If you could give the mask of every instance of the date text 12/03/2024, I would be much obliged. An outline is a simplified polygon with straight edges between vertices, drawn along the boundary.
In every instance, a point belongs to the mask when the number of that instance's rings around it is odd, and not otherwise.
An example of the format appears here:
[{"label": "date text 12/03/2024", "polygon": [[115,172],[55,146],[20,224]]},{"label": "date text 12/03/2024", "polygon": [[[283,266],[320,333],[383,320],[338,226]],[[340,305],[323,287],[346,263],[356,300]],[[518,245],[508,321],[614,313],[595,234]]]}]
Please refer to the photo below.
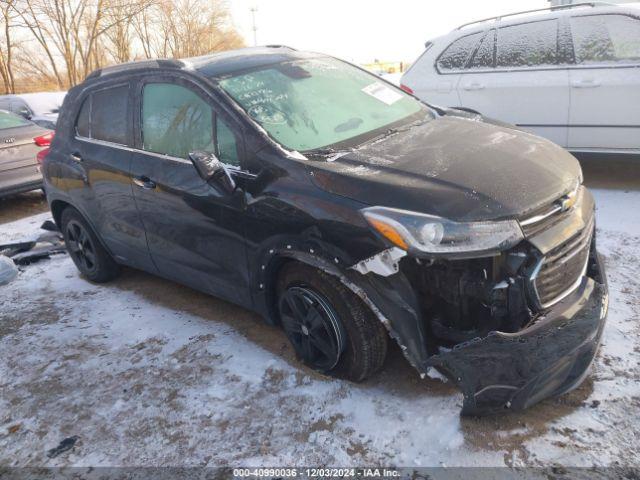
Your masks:
[{"label": "date text 12/03/2024", "polygon": [[399,471],[395,469],[381,468],[250,468],[237,468],[232,470],[234,478],[263,477],[274,478],[272,477],[291,478],[299,477],[308,478],[326,478],[330,477],[343,478],[347,477],[362,478],[392,478],[401,476]]}]

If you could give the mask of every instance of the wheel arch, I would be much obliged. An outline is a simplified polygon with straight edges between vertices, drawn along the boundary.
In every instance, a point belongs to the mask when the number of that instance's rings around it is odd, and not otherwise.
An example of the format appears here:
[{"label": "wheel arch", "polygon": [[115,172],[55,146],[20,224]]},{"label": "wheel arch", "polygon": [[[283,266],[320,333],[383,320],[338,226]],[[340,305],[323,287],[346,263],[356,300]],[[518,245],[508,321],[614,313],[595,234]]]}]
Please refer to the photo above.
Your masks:
[{"label": "wheel arch", "polygon": [[62,230],[61,220],[64,210],[70,207],[76,210],[82,217],[93,231],[93,232],[103,248],[114,258],[113,253],[104,241],[88,215],[82,209],[65,199],[56,198],[50,201],[50,208],[55,223],[60,231]]},{"label": "wheel arch", "polygon": [[352,268],[356,262],[330,247],[320,244],[296,244],[292,242],[280,242],[280,244],[267,249],[257,263],[258,273],[253,289],[256,309],[264,315],[270,324],[278,324],[276,284],[285,266],[295,262],[316,268],[335,277],[352,292],[361,299],[377,319],[383,323],[391,337],[396,340],[408,361],[421,375],[425,375],[428,369],[426,362],[430,355],[427,348],[426,333],[418,296],[405,275],[401,272],[385,277],[373,273],[361,274]]},{"label": "wheel arch", "polygon": [[60,230],[61,224],[62,212],[68,207],[72,206],[70,203],[60,199],[56,199],[51,202],[50,207],[55,224],[57,225]]}]

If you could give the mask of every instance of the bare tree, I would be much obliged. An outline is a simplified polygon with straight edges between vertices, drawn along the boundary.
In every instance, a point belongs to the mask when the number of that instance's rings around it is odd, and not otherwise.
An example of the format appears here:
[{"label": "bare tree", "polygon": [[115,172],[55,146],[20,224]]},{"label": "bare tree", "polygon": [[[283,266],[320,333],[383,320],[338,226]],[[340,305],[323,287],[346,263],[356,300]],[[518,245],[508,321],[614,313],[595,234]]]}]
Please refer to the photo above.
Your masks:
[{"label": "bare tree", "polygon": [[149,6],[150,0],[14,0],[18,5],[16,9],[24,26],[29,30],[42,49],[60,86],[77,84],[92,70],[100,67],[108,61],[101,53],[101,40],[106,44],[112,61],[120,62],[130,59],[129,32],[132,18]]},{"label": "bare tree", "polygon": [[201,55],[212,52],[244,46],[244,42],[236,31],[229,27],[230,21],[228,10],[225,3],[220,0],[158,0],[141,14],[133,19],[133,25],[136,36],[141,45],[143,56],[147,58],[164,57],[180,58]]},{"label": "bare tree", "polygon": [[15,78],[13,65],[14,61],[14,50],[15,46],[12,34],[15,27],[15,13],[13,9],[14,0],[4,0],[0,5],[0,18],[2,30],[0,34],[0,76],[2,79],[5,93],[15,93]]},{"label": "bare tree", "polygon": [[[20,89],[28,82],[45,85],[49,88],[52,81],[59,88],[66,88],[82,81],[88,73],[107,64],[126,62],[140,57],[147,58],[187,57],[242,46],[244,41],[230,25],[228,10],[224,0],[0,0],[0,73],[5,91],[16,90],[16,72],[20,78]],[[20,39],[20,48],[16,51],[16,38]]]}]

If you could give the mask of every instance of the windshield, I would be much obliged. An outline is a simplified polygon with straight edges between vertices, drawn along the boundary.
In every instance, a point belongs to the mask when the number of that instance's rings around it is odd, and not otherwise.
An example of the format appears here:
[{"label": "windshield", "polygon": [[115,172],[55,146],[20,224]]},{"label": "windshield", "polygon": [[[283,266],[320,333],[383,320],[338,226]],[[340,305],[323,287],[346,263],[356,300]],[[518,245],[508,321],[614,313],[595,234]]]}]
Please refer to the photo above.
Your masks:
[{"label": "windshield", "polygon": [[416,114],[423,117],[429,112],[420,102],[398,89],[387,84],[376,77],[346,63],[330,58],[316,58],[282,63],[223,79],[219,82],[221,87],[259,124],[278,142],[290,150],[305,151],[328,147],[391,127],[408,120],[416,120]]},{"label": "windshield", "polygon": [[29,125],[31,124],[31,122],[21,117],[4,111],[0,111],[0,130],[12,128]]}]

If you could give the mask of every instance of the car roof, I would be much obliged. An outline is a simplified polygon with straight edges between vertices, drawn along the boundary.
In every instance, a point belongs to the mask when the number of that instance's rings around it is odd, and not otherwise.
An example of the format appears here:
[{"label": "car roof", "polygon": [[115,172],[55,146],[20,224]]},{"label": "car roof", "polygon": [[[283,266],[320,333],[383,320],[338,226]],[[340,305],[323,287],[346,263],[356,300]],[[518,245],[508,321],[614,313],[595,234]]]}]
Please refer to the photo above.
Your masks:
[{"label": "car roof", "polygon": [[299,51],[286,46],[274,45],[275,46],[251,47],[220,52],[197,57],[186,58],[178,60],[170,59],[146,60],[130,62],[96,70],[89,75],[86,80],[94,79],[117,74],[134,73],[157,70],[173,70],[194,71],[207,77],[223,77],[237,72],[288,61],[322,56],[321,54]]},{"label": "car roof", "polygon": [[52,112],[52,110],[60,107],[64,98],[68,92],[64,91],[55,91],[53,92],[40,92],[16,94],[1,95],[0,98],[17,98],[23,100],[33,112],[39,115]]},{"label": "car roof", "polygon": [[578,4],[535,11],[515,12],[514,13],[480,20],[459,26],[446,36],[454,34],[461,36],[486,30],[492,28],[519,24],[549,19],[580,15],[589,15],[619,13],[626,14],[632,13],[640,16],[640,2],[624,4],[609,4],[602,2],[594,2],[590,3]]}]

